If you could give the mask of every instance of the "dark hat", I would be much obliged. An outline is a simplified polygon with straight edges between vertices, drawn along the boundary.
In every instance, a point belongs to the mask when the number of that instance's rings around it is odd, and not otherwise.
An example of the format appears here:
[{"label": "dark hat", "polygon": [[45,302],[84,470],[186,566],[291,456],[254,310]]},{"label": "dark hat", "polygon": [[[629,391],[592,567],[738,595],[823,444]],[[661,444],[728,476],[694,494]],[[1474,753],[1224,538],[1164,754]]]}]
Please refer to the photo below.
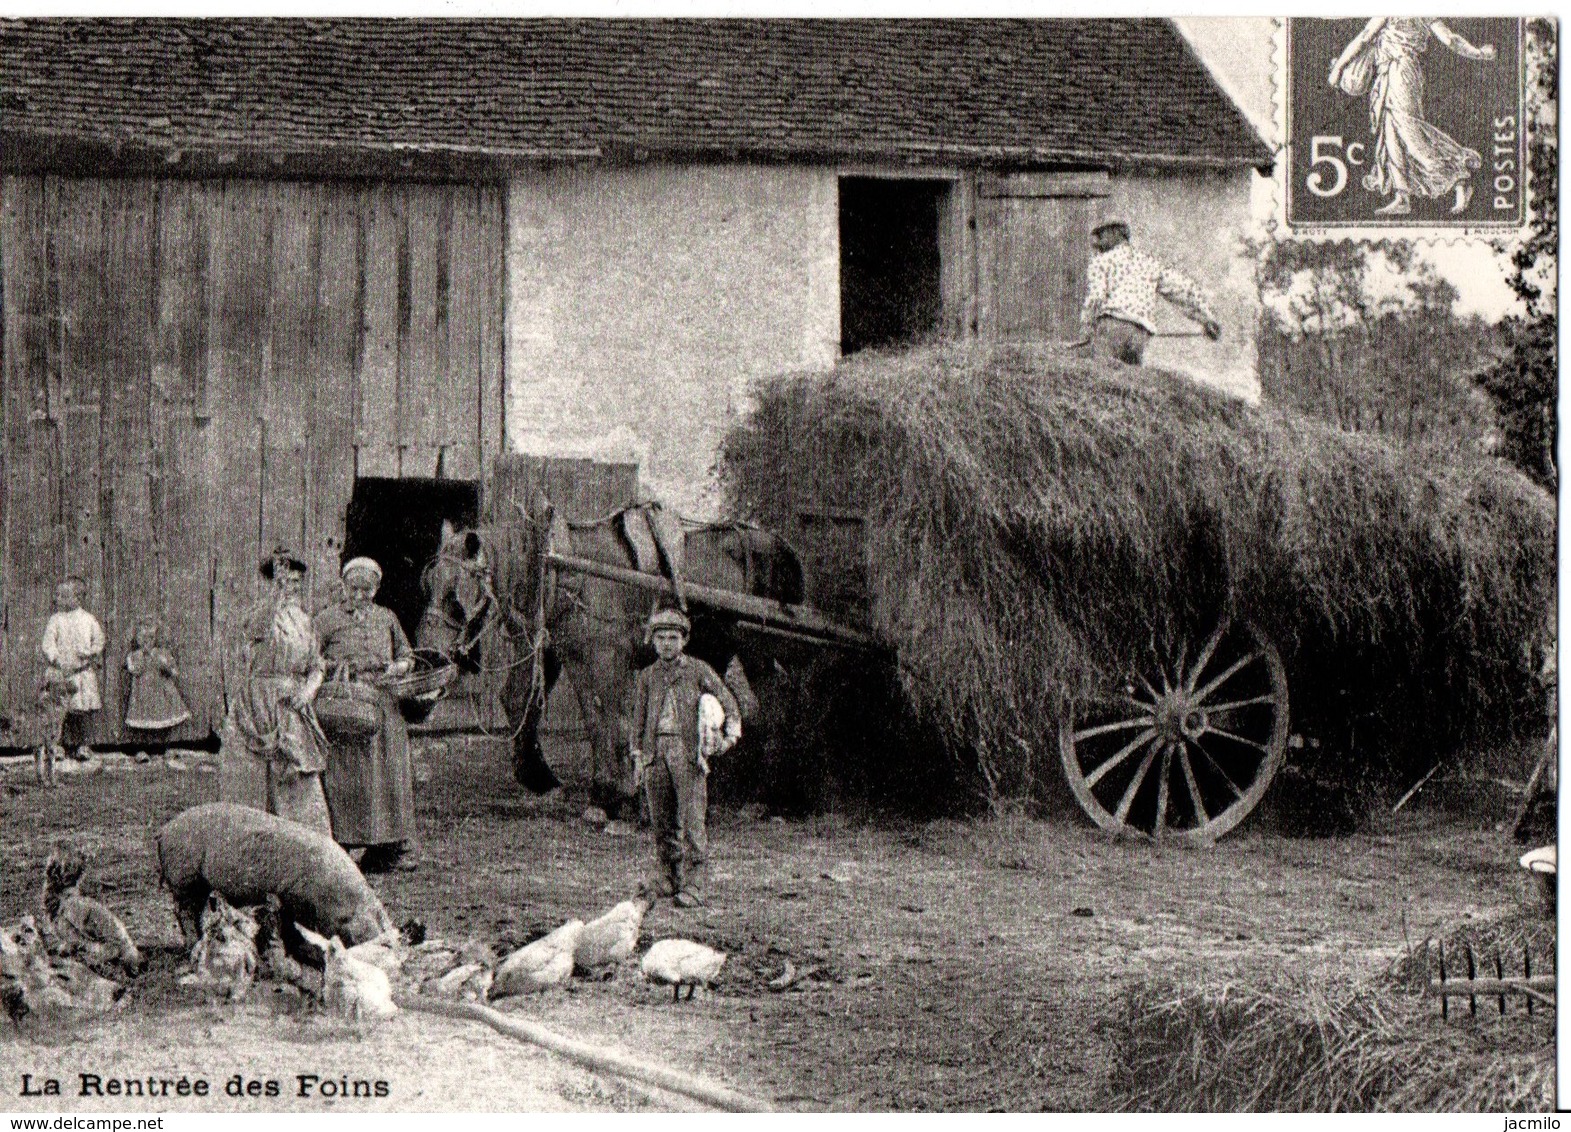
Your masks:
[{"label": "dark hat", "polygon": [[1128,236],[1130,232],[1129,225],[1123,219],[1111,218],[1102,221],[1093,226],[1092,231],[1093,235],[1109,229],[1118,229]]},{"label": "dark hat", "polygon": [[306,562],[286,546],[280,544],[273,549],[271,553],[261,560],[259,571],[262,577],[270,581],[274,579],[277,565],[281,563],[298,573],[305,573],[308,569]]}]

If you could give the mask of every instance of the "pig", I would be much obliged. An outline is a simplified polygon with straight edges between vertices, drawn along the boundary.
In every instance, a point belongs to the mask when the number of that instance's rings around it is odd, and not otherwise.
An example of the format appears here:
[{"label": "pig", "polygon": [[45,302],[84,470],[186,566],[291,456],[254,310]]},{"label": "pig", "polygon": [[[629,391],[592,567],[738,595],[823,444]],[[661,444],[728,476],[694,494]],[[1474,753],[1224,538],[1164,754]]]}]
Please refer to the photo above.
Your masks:
[{"label": "pig", "polygon": [[242,805],[221,802],[195,806],[174,817],[159,830],[156,841],[161,880],[174,896],[177,917],[188,948],[201,936],[201,915],[211,891],[218,891],[231,905],[263,905],[271,895],[279,901],[281,923],[288,928],[297,923],[325,937],[340,937],[352,946],[397,931],[382,903],[349,855],[326,835],[295,822]]}]

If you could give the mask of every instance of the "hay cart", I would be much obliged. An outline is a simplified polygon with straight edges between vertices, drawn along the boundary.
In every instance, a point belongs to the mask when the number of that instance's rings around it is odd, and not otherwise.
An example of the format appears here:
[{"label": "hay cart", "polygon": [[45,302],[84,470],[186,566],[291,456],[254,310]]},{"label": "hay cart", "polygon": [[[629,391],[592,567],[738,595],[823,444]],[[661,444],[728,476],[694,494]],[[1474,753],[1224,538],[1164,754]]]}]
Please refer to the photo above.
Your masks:
[{"label": "hay cart", "polygon": [[[1281,655],[1267,633],[1253,624],[1223,622],[1185,639],[1157,648],[1117,686],[1076,704],[1071,717],[1058,721],[1057,745],[1065,780],[1077,804],[1097,825],[1113,833],[1173,843],[1207,845],[1232,830],[1258,806],[1283,762],[1290,740],[1288,683]],[[850,624],[869,625],[871,612],[865,582],[864,516],[853,510],[798,509],[791,537],[802,554],[810,601]]]},{"label": "hay cart", "polygon": [[[1288,687],[1281,655],[1265,633],[1251,624],[1223,624],[1198,638],[1165,650],[1153,649],[1149,661],[1103,697],[1077,705],[1073,718],[1059,722],[1058,747],[1066,781],[1078,805],[1098,825],[1114,833],[1177,843],[1207,845],[1242,822],[1260,802],[1283,761],[1288,742]],[[880,652],[883,647],[864,627],[871,622],[866,589],[861,580],[864,517],[854,511],[798,510],[790,537],[801,554],[808,587],[806,604],[791,605],[683,581],[686,601],[730,615],[755,630],[820,647]],[[672,583],[666,577],[566,555],[551,554],[545,564],[555,571],[583,574],[656,593],[671,593]]]}]

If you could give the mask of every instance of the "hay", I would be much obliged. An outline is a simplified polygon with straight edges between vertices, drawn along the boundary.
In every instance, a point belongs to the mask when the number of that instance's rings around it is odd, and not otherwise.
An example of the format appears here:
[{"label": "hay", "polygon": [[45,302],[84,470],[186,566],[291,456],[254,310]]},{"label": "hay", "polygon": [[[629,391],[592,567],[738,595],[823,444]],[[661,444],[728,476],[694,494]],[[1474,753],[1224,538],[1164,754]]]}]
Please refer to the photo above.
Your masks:
[{"label": "hay", "polygon": [[[791,375],[763,384],[756,411],[727,436],[719,466],[733,513],[790,532],[801,507],[866,514],[865,611],[873,630],[894,649],[909,707],[951,753],[973,760],[996,789],[1020,791],[1021,767],[1052,749],[1052,729],[1074,699],[1109,686],[1157,641],[1204,634],[1222,613],[1267,626],[1289,664],[1296,730],[1317,715],[1331,728],[1358,722],[1358,759],[1343,759],[1348,743],[1332,743],[1341,773],[1402,778],[1462,744],[1543,724],[1542,701],[1535,679],[1546,642],[1554,580],[1554,507],[1549,497],[1497,461],[1398,447],[1286,412],[1250,406],[1172,374],[1076,361],[1045,348],[938,345],[902,353],[861,353],[826,375]],[[855,602],[831,612],[857,616]]]},{"label": "hay", "polygon": [[1378,986],[1335,1003],[1310,988],[1282,991],[1221,987],[1186,992],[1143,985],[1125,994],[1116,1035],[1115,1077],[1111,1084],[1124,1109],[1132,1111],[1354,1112],[1359,1111],[1534,1111],[1554,1108],[1554,1011],[1541,1010],[1528,1020],[1519,999],[1507,1017],[1441,1020],[1437,999]]}]

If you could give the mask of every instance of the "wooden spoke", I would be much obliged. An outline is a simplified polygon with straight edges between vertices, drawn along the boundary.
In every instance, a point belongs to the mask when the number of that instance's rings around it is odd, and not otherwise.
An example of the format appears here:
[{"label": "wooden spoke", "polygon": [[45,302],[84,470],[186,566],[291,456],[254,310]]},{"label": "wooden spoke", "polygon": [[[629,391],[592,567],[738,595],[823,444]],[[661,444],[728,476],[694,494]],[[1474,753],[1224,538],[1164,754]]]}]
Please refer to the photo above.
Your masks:
[{"label": "wooden spoke", "polygon": [[[1259,803],[1286,754],[1289,703],[1285,669],[1275,647],[1249,622],[1223,622],[1197,647],[1198,635],[1141,651],[1142,660],[1083,717],[1078,727],[1072,717],[1060,722],[1060,756],[1069,786],[1081,808],[1096,824],[1111,831],[1189,845],[1209,845],[1241,823]],[[1234,748],[1249,748],[1254,754],[1246,759]],[[1116,785],[1103,786],[1117,770]],[[1151,790],[1150,774],[1160,775]]]},{"label": "wooden spoke", "polygon": [[1099,735],[1117,731],[1143,727],[1150,728],[1153,718],[1148,714],[1142,718],[1120,721],[1098,725],[1093,727],[1075,732],[1074,737],[1077,742]]},{"label": "wooden spoke", "polygon": [[1194,810],[1197,823],[1203,825],[1209,820],[1210,816],[1203,802],[1198,784],[1188,755],[1187,744],[1179,746],[1179,762]]},{"label": "wooden spoke", "polygon": [[1085,777],[1085,782],[1088,787],[1093,787],[1109,772],[1124,761],[1132,753],[1155,738],[1156,734],[1155,729],[1148,729]]},{"label": "wooden spoke", "polygon": [[1217,712],[1255,705],[1266,704],[1274,704],[1276,701],[1274,696],[1269,693],[1244,699],[1205,705],[1207,712]]},{"label": "wooden spoke", "polygon": [[1223,622],[1217,626],[1198,656],[1194,668],[1184,686],[1186,690],[1192,691],[1227,629],[1227,623]]},{"label": "wooden spoke", "polygon": [[[1142,760],[1120,801],[1114,816],[1117,826],[1121,828],[1125,825],[1128,814],[1138,790],[1144,782],[1157,753],[1158,747],[1154,743]],[[1167,750],[1167,744],[1162,744],[1162,750]]]},{"label": "wooden spoke", "polygon": [[1210,681],[1203,687],[1192,693],[1193,699],[1202,703],[1206,696],[1247,665],[1256,660],[1261,658],[1262,653],[1251,653],[1232,664],[1219,675]]},{"label": "wooden spoke", "polygon": [[1227,786],[1232,792],[1235,798],[1241,798],[1245,792],[1221,766],[1212,755],[1199,744],[1191,744],[1222,779]]},{"label": "wooden spoke", "polygon": [[1157,841],[1161,841],[1166,823],[1166,815],[1168,807],[1170,771],[1174,744],[1170,742],[1164,744],[1159,768],[1158,791],[1152,834]]},{"label": "wooden spoke", "polygon": [[1269,749],[1266,745],[1220,728],[1208,727],[1206,733],[1217,735],[1235,742],[1249,746],[1263,752]]}]

